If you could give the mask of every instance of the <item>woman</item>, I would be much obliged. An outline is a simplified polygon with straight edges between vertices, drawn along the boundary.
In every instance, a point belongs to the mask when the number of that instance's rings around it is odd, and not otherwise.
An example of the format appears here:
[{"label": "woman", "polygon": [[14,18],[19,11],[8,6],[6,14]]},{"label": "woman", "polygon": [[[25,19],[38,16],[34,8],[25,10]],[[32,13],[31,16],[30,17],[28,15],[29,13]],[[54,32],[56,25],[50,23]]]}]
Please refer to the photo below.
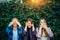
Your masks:
[{"label": "woman", "polygon": [[27,40],[37,40],[35,39],[36,35],[36,32],[34,26],[33,20],[29,18],[26,22],[25,28],[24,28],[23,32],[24,38],[22,39]]},{"label": "woman", "polygon": [[41,19],[39,23],[39,27],[36,29],[37,33],[36,35],[37,39],[38,40],[50,40],[50,37],[53,37],[53,34],[50,28],[51,27],[47,27],[47,24],[45,19]]},{"label": "woman", "polygon": [[17,18],[13,18],[12,20],[6,29],[6,33],[8,36],[8,40],[22,40],[22,27]]}]

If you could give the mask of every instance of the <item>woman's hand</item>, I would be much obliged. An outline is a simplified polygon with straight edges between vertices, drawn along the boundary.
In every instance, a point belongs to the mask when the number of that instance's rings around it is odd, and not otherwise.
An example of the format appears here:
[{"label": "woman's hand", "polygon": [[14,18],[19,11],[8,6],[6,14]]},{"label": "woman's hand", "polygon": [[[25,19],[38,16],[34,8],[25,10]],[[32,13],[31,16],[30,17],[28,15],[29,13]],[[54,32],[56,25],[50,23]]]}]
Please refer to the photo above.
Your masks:
[{"label": "woman's hand", "polygon": [[17,21],[17,25],[21,26],[22,25],[18,22]]},{"label": "woman's hand", "polygon": [[47,25],[43,25],[42,28],[44,28],[47,32],[48,34],[49,32]]},{"label": "woman's hand", "polygon": [[47,29],[47,25],[46,24],[42,24],[41,26],[42,28]]},{"label": "woman's hand", "polygon": [[28,24],[26,22],[25,29],[23,30],[27,31],[27,26]]},{"label": "woman's hand", "polygon": [[35,30],[34,25],[33,23],[32,25],[32,31],[34,31]]},{"label": "woman's hand", "polygon": [[9,26],[13,25],[13,22],[10,22]]}]

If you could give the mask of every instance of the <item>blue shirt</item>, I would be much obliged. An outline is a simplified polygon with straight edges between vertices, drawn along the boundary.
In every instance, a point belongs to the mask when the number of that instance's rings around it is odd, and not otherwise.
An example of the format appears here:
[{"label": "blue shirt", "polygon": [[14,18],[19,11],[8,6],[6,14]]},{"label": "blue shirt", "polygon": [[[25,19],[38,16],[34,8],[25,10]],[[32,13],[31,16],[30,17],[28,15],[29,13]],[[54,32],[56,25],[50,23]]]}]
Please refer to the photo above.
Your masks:
[{"label": "blue shirt", "polygon": [[13,28],[13,40],[18,40],[18,34],[17,30],[14,30]]}]

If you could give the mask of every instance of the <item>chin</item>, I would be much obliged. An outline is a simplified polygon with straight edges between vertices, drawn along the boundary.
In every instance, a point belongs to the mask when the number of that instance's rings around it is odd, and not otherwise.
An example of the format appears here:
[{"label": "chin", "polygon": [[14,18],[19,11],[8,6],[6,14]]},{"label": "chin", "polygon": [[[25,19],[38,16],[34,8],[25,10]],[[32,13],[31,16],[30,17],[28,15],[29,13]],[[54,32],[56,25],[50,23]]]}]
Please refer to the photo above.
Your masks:
[{"label": "chin", "polygon": [[13,25],[15,27],[18,25]]},{"label": "chin", "polygon": [[32,27],[27,27],[30,28]]}]

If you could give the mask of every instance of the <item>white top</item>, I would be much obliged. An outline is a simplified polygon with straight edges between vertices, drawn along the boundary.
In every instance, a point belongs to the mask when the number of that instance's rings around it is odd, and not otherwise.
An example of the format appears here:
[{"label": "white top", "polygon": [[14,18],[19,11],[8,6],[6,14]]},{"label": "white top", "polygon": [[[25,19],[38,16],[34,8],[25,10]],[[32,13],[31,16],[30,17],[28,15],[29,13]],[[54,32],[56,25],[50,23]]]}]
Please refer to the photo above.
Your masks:
[{"label": "white top", "polygon": [[18,35],[17,30],[13,30],[13,40],[18,40]]},{"label": "white top", "polygon": [[[50,40],[50,37],[53,37],[53,33],[50,28],[49,26],[48,29],[48,33],[49,37],[46,37],[44,31],[42,35],[40,33],[37,27],[36,31],[38,33],[36,34],[37,40]],[[45,36],[45,37],[44,38],[44,36]]]},{"label": "white top", "polygon": [[47,36],[46,38],[45,33],[43,30],[43,33],[41,37],[41,40],[47,40]]}]

